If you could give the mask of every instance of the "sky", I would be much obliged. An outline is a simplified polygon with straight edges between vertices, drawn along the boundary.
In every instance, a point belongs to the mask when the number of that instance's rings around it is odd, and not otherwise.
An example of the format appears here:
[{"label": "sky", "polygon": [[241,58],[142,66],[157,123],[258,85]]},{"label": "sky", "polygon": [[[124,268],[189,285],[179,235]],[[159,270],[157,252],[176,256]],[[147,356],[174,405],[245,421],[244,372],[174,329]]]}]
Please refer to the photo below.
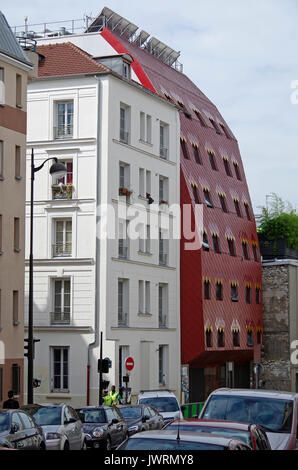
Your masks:
[{"label": "sky", "polygon": [[298,212],[298,77],[297,56],[298,30],[297,26],[298,2],[291,0],[207,0],[152,0],[144,3],[137,0],[107,0],[103,2],[92,0],[53,0],[46,2],[39,0],[2,0],[0,7],[11,27],[24,24],[24,17],[28,16],[28,25],[83,18],[85,14],[96,17],[105,5],[181,53],[179,60],[184,64],[184,72],[208,97],[216,105],[238,140],[255,214],[260,213],[260,206],[266,206],[266,196],[276,192],[284,201],[289,201]]}]

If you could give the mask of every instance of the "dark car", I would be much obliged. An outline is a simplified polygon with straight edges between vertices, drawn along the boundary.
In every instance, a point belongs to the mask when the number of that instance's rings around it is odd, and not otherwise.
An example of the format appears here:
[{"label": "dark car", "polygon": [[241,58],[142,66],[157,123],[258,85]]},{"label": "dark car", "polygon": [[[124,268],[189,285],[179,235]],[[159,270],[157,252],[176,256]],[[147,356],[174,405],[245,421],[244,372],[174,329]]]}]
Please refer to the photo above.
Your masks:
[{"label": "dark car", "polygon": [[239,440],[211,434],[181,431],[178,435],[177,430],[173,431],[166,429],[168,430],[151,431],[147,431],[132,435],[116,449],[118,450],[167,450],[165,451],[174,450],[182,451],[187,450],[251,450],[250,446]]},{"label": "dark car", "polygon": [[117,407],[124,420],[126,421],[127,426],[129,435],[131,435],[138,432],[150,430],[156,430],[161,429],[164,425],[164,420],[162,416],[155,410],[151,406],[147,405],[135,405],[119,406]]},{"label": "dark car", "polygon": [[129,436],[126,424],[124,420],[116,407],[103,406],[101,407],[90,406],[76,409],[83,424],[83,429],[85,436],[85,441],[88,448],[99,449],[99,448],[109,450],[116,447]]},{"label": "dark car", "polygon": [[46,449],[44,436],[41,429],[28,414],[21,410],[8,410],[0,409],[0,444],[2,447],[26,450],[44,450]]},{"label": "dark car", "polygon": [[265,431],[262,427],[254,424],[242,423],[227,421],[209,420],[189,419],[187,420],[176,420],[166,425],[163,429],[172,430],[178,430],[196,432],[205,432],[235,439],[242,440],[254,450],[271,450],[271,447]]}]

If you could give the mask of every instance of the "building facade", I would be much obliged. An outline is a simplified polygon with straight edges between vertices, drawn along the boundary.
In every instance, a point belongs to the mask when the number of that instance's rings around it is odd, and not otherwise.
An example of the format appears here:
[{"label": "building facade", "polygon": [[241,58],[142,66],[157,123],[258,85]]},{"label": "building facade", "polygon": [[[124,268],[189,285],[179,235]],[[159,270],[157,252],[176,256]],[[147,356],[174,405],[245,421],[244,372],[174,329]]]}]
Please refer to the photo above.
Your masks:
[{"label": "building facade", "polygon": [[[179,240],[169,239],[162,222],[163,217],[176,224],[176,214],[169,216],[170,204],[179,205],[179,115],[175,106],[131,80],[131,59],[129,55],[100,59],[101,52],[94,58],[72,43],[51,41],[46,45],[38,45],[37,50],[40,55],[38,79],[30,85],[28,95],[28,166],[32,147],[36,165],[53,156],[65,164],[68,174],[61,180],[53,180],[46,168],[36,175],[34,210],[34,335],[41,340],[36,344],[35,377],[41,380],[41,387],[35,390],[35,401],[68,401],[75,405],[98,404],[99,376],[96,363],[100,357],[100,332],[102,336],[103,357],[111,359],[111,369],[103,378],[119,387],[124,385],[123,378],[126,374],[125,359],[131,355],[135,363],[129,383],[133,397],[140,389],[166,387],[180,395],[180,374],[176,364],[180,364],[179,271]],[[160,127],[164,127],[169,153],[162,159],[159,154]],[[29,240],[29,194],[27,194],[27,236]],[[132,225],[137,216],[141,224]],[[156,236],[151,231],[155,226]]]},{"label": "building facade", "polygon": [[25,183],[26,167],[25,163],[26,145],[26,95],[28,75],[32,72],[32,65],[13,35],[4,16],[0,11],[0,403],[7,398],[7,392],[12,389],[21,403],[23,402],[24,330],[24,285],[25,221]]}]

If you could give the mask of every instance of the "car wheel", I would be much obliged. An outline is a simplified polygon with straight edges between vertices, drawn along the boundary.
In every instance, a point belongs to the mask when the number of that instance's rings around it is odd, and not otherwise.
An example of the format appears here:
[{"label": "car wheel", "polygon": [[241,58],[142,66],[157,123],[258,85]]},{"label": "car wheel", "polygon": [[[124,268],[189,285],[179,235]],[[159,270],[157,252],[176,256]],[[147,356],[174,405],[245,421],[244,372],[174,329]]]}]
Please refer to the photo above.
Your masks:
[{"label": "car wheel", "polygon": [[64,446],[63,450],[66,451],[70,450],[69,444],[67,440],[64,445]]},{"label": "car wheel", "polygon": [[112,447],[111,446],[111,440],[109,436],[108,435],[106,442],[106,449],[107,451],[111,451]]}]

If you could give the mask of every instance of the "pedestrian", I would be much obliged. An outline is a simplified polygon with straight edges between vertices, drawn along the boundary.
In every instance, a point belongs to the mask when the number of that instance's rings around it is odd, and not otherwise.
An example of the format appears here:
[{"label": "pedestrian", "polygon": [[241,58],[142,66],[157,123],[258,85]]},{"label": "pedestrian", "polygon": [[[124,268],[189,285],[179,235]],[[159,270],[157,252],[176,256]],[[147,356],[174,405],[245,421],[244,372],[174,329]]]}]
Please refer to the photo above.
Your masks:
[{"label": "pedestrian", "polygon": [[108,393],[106,389],[104,392],[103,390],[102,404],[106,406],[111,406],[112,404],[112,399],[110,395]]},{"label": "pedestrian", "polygon": [[4,401],[3,405],[3,409],[18,409],[19,407],[19,403],[14,397],[14,393],[11,389],[8,393],[8,400]]},{"label": "pedestrian", "polygon": [[109,395],[111,398],[113,407],[115,405],[121,404],[122,403],[122,399],[119,393],[119,392],[116,391],[116,388],[114,384],[111,388],[111,392],[110,390]]}]

